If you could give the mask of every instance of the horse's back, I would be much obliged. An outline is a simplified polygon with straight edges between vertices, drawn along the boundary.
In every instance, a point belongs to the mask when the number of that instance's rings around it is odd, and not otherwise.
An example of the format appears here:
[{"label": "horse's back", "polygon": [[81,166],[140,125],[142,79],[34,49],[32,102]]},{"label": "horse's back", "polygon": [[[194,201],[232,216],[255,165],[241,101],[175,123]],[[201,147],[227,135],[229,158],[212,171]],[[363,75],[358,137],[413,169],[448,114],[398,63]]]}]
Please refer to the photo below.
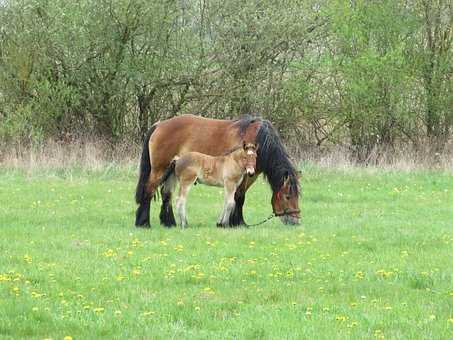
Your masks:
[{"label": "horse's back", "polygon": [[235,121],[222,120],[199,117],[192,115],[183,115],[159,122],[149,141],[149,145],[151,160],[153,167],[166,168],[175,156],[185,154],[189,152],[198,152],[203,154],[215,156],[221,154],[225,151],[238,143],[239,137],[237,130],[233,126]]}]

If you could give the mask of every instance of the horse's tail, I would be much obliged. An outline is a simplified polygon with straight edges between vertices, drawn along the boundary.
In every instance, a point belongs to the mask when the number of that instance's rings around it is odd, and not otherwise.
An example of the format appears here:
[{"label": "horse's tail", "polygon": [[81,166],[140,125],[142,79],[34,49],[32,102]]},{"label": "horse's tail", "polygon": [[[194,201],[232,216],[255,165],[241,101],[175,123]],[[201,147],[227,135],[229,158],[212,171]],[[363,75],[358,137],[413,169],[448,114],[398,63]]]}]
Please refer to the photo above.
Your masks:
[{"label": "horse's tail", "polygon": [[137,204],[144,203],[147,199],[146,186],[149,176],[151,172],[151,166],[149,150],[149,141],[153,132],[157,126],[155,123],[150,129],[146,135],[144,139],[143,148],[141,156],[140,166],[139,173],[139,178],[136,189],[135,198]]}]

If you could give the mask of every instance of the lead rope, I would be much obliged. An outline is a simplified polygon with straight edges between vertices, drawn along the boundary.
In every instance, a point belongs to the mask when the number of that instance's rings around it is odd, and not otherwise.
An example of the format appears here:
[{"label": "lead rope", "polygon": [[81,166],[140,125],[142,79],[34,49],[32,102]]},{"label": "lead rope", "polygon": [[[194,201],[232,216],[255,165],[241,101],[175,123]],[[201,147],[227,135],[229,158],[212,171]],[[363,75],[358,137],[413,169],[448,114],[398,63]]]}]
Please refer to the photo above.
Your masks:
[{"label": "lead rope", "polygon": [[252,227],[260,225],[268,221],[276,216],[273,212],[271,215],[270,215],[262,221],[254,224],[246,224],[247,227]]}]

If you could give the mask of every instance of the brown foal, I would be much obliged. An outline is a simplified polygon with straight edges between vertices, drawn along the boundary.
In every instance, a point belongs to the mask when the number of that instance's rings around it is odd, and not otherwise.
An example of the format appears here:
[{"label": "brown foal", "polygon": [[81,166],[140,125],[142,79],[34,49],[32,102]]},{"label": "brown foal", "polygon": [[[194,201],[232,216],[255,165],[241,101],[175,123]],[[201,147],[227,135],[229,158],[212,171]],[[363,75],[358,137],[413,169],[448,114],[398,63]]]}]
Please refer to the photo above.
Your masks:
[{"label": "brown foal", "polygon": [[174,173],[179,182],[180,188],[176,203],[177,215],[182,228],[187,227],[186,201],[189,190],[196,181],[205,185],[224,187],[224,193],[225,197],[223,210],[218,220],[217,225],[226,225],[235,206],[235,201],[234,196],[245,175],[254,176],[256,167],[257,147],[254,143],[247,143],[244,141],[242,146],[238,146],[225,155],[216,157],[197,152],[192,152],[186,153],[180,157],[175,157]]}]

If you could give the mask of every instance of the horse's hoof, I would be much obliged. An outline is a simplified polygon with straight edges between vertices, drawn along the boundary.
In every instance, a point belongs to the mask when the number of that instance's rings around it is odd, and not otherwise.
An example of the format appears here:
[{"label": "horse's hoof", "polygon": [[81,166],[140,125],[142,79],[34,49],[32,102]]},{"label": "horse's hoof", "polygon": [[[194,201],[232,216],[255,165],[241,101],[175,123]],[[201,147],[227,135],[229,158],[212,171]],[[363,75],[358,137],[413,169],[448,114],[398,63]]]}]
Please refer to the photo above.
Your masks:
[{"label": "horse's hoof", "polygon": [[216,224],[218,228],[226,228],[227,226],[221,223],[218,223]]},{"label": "horse's hoof", "polygon": [[138,228],[148,229],[152,227],[148,224],[145,224],[141,225],[136,225],[137,229]]}]

